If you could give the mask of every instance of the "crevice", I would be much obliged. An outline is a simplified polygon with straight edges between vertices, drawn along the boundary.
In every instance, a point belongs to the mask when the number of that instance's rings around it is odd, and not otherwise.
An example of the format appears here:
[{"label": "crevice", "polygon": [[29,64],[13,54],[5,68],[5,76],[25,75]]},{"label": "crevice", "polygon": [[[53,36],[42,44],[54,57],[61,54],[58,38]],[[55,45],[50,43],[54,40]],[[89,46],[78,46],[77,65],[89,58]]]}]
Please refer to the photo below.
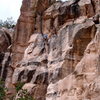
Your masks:
[{"label": "crevice", "polygon": [[5,32],[5,34],[7,37],[8,45],[11,45],[11,38],[9,34]]},{"label": "crevice", "polygon": [[27,76],[28,78],[27,77],[27,82],[30,82],[36,70],[33,70],[29,72]]},{"label": "crevice", "polygon": [[91,0],[91,3],[93,8],[94,14],[95,12],[95,5],[93,1],[94,0]]}]

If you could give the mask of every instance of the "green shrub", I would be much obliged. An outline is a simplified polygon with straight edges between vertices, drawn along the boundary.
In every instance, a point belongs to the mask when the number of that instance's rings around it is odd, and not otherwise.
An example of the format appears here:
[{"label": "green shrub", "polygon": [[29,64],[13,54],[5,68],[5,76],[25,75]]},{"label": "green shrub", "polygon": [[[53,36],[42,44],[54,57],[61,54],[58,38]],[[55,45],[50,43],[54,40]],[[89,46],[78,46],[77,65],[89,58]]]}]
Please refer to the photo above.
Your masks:
[{"label": "green shrub", "polygon": [[[17,91],[19,97],[17,100],[36,100],[27,92],[28,91],[21,88],[23,87],[24,83],[21,82],[18,82],[15,87],[16,87],[16,91]],[[6,95],[6,92],[5,92],[6,88],[4,87],[4,82],[0,80],[0,100],[4,100]],[[13,97],[10,100],[14,100],[15,97]],[[18,91],[20,92],[18,93]],[[20,91],[19,90],[20,90]]]},{"label": "green shrub", "polygon": [[[27,90],[22,89],[22,88],[25,83],[21,82],[18,82],[15,87],[19,97],[17,100],[36,100],[34,99],[33,98],[27,91]],[[18,91],[19,91],[19,92],[18,93]]]},{"label": "green shrub", "polygon": [[23,90],[19,93],[20,97],[16,100],[36,100],[34,99],[33,98],[27,91],[28,90],[25,90],[21,89]]},{"label": "green shrub", "polygon": [[2,82],[0,78],[0,100],[4,100],[6,94],[5,91],[4,83],[3,80]]},{"label": "green shrub", "polygon": [[22,89],[22,88],[25,83],[21,82],[18,82],[15,87],[17,92]]}]

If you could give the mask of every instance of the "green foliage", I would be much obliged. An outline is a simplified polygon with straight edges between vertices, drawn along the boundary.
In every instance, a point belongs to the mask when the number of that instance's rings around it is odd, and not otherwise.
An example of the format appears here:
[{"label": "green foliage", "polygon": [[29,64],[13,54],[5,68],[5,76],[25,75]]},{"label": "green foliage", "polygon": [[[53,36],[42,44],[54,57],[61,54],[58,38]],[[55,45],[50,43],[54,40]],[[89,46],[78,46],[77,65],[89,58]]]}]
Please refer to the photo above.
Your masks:
[{"label": "green foliage", "polygon": [[4,100],[6,92],[5,94],[5,91],[4,83],[3,80],[2,82],[0,78],[0,100]]},{"label": "green foliage", "polygon": [[33,98],[27,91],[28,90],[23,90],[22,88],[25,83],[21,82],[18,82],[15,87],[16,87],[16,91],[17,91],[19,97],[21,97],[16,100],[36,100],[34,99]]},{"label": "green foliage", "polygon": [[20,96],[21,97],[16,100],[36,100],[34,99],[33,98],[27,91],[28,90],[23,90],[23,88],[20,94],[19,93]]},{"label": "green foliage", "polygon": [[[16,91],[17,91],[19,97],[17,100],[36,100],[27,92],[27,90],[22,89],[23,86],[24,85],[24,83],[20,82],[17,83],[17,85],[16,85]],[[4,82],[0,80],[0,100],[4,100],[6,95],[6,93],[5,90],[7,89],[4,87]],[[11,98],[10,100],[14,100],[14,97]],[[20,91],[19,90],[20,90]],[[19,92],[18,91],[19,91]]]},{"label": "green foliage", "polygon": [[11,16],[10,18],[8,18],[4,21],[0,20],[0,27],[4,27],[9,29],[14,27],[16,23],[15,22]]},{"label": "green foliage", "polygon": [[17,92],[22,89],[22,88],[25,83],[21,82],[18,82],[15,87]]}]

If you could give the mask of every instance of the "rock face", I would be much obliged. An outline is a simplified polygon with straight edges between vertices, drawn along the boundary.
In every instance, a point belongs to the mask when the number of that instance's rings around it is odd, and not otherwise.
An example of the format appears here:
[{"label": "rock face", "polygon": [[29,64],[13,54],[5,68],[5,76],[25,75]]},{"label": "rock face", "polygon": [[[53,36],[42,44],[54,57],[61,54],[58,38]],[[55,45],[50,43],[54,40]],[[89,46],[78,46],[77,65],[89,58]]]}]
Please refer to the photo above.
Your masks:
[{"label": "rock face", "polygon": [[81,60],[76,66],[74,72],[69,75],[63,79],[58,81],[59,82],[54,83],[50,83],[47,90],[47,95],[46,100],[74,100],[72,99],[77,100],[99,100],[100,98],[100,84],[99,79],[100,81],[99,66],[99,60],[100,60],[99,56],[100,42],[99,37],[100,39],[99,35],[100,31],[100,27],[99,25],[96,33],[96,34],[94,38],[88,45],[84,53],[84,55]]},{"label": "rock face", "polygon": [[11,38],[10,33],[12,33],[8,30],[4,28],[0,29],[0,52],[4,52],[8,50],[7,49],[11,44]]},{"label": "rock face", "polygon": [[[2,63],[7,61],[10,63],[8,69],[8,73],[5,78],[3,77],[5,80],[6,85],[9,89],[9,94],[13,93],[14,87],[19,82],[25,83],[22,89],[26,89],[36,100],[100,100],[100,43],[100,0],[70,0],[65,2],[53,0],[24,0],[21,9],[21,14],[18,20],[15,31],[13,39],[12,46],[10,53],[4,53],[6,56],[2,55],[0,59],[1,61],[1,67],[6,66]],[[2,48],[0,48],[0,52],[6,52],[9,45],[3,33],[1,31],[0,42],[0,46],[4,44],[6,45]],[[14,99],[16,100],[19,98],[19,94],[23,91],[19,91]],[[12,58],[9,62],[8,57]],[[4,69],[0,69],[4,73]]]},{"label": "rock face", "polygon": [[31,35],[36,31],[41,32],[41,28],[40,27],[41,23],[39,23],[43,20],[41,19],[42,15],[41,15],[45,10],[46,9],[47,9],[49,5],[50,5],[56,0],[23,0],[23,3],[21,9],[21,14],[19,18],[17,23],[14,37],[12,50],[13,54],[12,61],[13,59],[12,64],[12,66],[15,68],[18,63],[22,58],[25,50],[28,45],[28,41]]},{"label": "rock face", "polygon": [[[11,92],[10,90],[11,93],[13,89],[12,81],[11,83],[12,78],[11,78],[13,73],[13,69],[12,69],[11,64],[12,50],[11,51],[12,47],[11,49],[12,45],[13,33],[14,35],[13,29],[10,29],[10,30],[3,27],[3,28],[0,29],[0,81],[3,80],[1,81],[5,81],[5,87],[8,87],[8,91],[10,87]],[[13,92],[14,94],[14,91]]]},{"label": "rock face", "polygon": [[[8,66],[9,61],[7,60],[10,60],[9,55],[10,57],[10,52],[11,38],[11,32],[7,29],[4,28],[0,29],[0,77],[3,78],[3,76],[7,76],[3,74],[6,67],[4,66]],[[12,34],[13,34],[13,33],[12,32]]]}]

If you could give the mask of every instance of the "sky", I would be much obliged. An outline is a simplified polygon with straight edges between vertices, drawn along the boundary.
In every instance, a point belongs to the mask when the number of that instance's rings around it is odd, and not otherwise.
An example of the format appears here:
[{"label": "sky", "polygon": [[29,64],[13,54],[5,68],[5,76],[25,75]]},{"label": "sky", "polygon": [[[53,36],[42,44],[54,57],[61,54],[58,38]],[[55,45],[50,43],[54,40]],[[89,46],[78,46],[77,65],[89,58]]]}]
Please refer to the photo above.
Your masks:
[{"label": "sky", "polygon": [[[0,0],[0,19],[4,21],[5,20],[8,18],[13,17],[13,21],[14,19],[15,21],[16,22],[20,14],[20,9],[22,2],[22,0]],[[61,1],[65,1],[67,0],[63,0]]]},{"label": "sky", "polygon": [[20,9],[22,2],[22,0],[0,0],[0,19],[4,21],[5,20],[8,18],[13,17],[13,20],[17,21],[18,18],[20,14]]}]

